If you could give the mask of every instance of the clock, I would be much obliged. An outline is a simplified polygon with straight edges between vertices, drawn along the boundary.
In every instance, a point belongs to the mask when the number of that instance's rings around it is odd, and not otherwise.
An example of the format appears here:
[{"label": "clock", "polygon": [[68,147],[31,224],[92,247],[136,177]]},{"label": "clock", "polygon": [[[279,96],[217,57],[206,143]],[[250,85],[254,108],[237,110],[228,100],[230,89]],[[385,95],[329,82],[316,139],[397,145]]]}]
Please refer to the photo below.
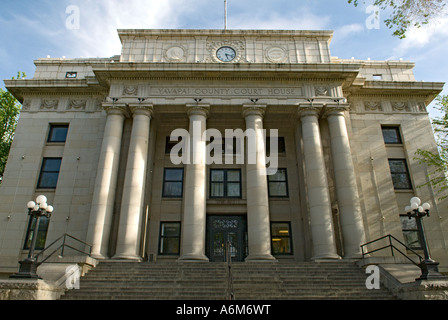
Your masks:
[{"label": "clock", "polygon": [[216,56],[220,61],[225,62],[229,62],[233,61],[236,57],[236,52],[233,48],[226,46],[219,48],[216,52]]}]

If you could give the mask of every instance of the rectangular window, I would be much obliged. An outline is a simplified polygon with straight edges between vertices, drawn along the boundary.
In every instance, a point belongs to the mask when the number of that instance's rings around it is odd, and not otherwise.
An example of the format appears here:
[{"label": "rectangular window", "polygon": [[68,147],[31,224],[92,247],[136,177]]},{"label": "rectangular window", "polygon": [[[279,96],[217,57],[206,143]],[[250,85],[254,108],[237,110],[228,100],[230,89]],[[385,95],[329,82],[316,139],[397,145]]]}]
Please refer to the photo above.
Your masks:
[{"label": "rectangular window", "polygon": [[77,77],[77,72],[66,72],[66,74],[65,78],[70,79],[78,78]]},{"label": "rectangular window", "polygon": [[416,223],[415,218],[411,217],[411,219],[406,215],[400,215],[400,217],[405,244],[412,249],[422,249],[422,247],[418,234],[418,229]]},{"label": "rectangular window", "polygon": [[220,144],[220,154],[224,156],[225,155],[239,155],[243,153],[241,152],[244,152],[242,143],[245,142],[236,137],[232,137],[232,139],[226,139],[225,137],[221,139],[215,139],[215,137],[211,137],[210,139],[210,143],[207,144],[207,150],[210,150],[210,154],[211,156],[218,155],[217,153],[219,149],[218,149]]},{"label": "rectangular window", "polygon": [[181,227],[180,222],[161,222],[160,227],[159,251],[159,254],[164,255],[179,255],[180,251],[180,237]]},{"label": "rectangular window", "polygon": [[394,189],[412,189],[412,186],[407,165],[405,159],[388,159],[394,187]]},{"label": "rectangular window", "polygon": [[[286,152],[285,141],[284,137],[277,137],[277,152],[278,154],[282,154]],[[268,156],[270,155],[271,147],[271,139],[270,137],[266,137],[266,155]]]},{"label": "rectangular window", "polygon": [[277,171],[275,174],[267,176],[268,180],[268,192],[270,197],[288,197],[288,192],[287,173],[285,168],[281,169],[277,169]]},{"label": "rectangular window", "polygon": [[271,222],[271,232],[272,254],[275,255],[289,255],[293,254],[292,247],[290,227],[290,222]]},{"label": "rectangular window", "polygon": [[371,77],[373,77],[373,80],[382,80],[383,76],[382,78],[382,74],[375,74]]},{"label": "rectangular window", "polygon": [[57,184],[62,158],[44,158],[43,160],[39,178],[37,188],[42,188],[55,189]]},{"label": "rectangular window", "polygon": [[399,127],[395,126],[382,126],[382,132],[385,144],[402,144],[402,142]]},{"label": "rectangular window", "polygon": [[51,124],[47,142],[57,142],[61,143],[66,142],[66,140],[68,129],[68,125]]},{"label": "rectangular window", "polygon": [[175,146],[181,141],[179,137],[178,140],[172,141],[171,140],[170,136],[168,136],[166,137],[165,150],[165,154],[170,154],[173,147]]},{"label": "rectangular window", "polygon": [[183,184],[184,168],[165,168],[164,173],[163,189],[162,196],[165,197],[181,198],[183,195]]},{"label": "rectangular window", "polygon": [[241,198],[241,169],[210,169],[210,198]]},{"label": "rectangular window", "polygon": [[[48,228],[49,223],[49,219],[46,217],[41,217],[39,221],[36,243],[35,249],[40,250],[44,249],[45,245]],[[34,230],[36,221],[36,217],[32,216],[30,216],[25,240],[24,247],[23,249],[27,250],[30,248],[32,240],[34,236]]]}]

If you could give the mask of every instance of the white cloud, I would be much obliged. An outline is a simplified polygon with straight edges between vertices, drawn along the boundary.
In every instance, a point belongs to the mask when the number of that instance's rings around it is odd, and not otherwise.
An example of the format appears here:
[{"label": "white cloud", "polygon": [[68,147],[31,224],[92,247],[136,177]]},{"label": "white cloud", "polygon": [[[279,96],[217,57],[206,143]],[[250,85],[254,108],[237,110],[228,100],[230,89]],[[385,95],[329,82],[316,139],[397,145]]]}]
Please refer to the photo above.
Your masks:
[{"label": "white cloud", "polygon": [[339,41],[340,40],[353,35],[354,34],[359,33],[364,31],[364,27],[362,24],[356,23],[354,24],[352,24],[344,25],[336,30],[335,33],[335,37],[337,37]]},{"label": "white cloud", "polygon": [[[64,36],[70,38],[73,46],[63,45],[74,49],[66,56],[105,57],[120,54],[121,46],[117,33],[117,29],[140,29],[163,28],[176,28],[178,25],[178,17],[188,11],[187,0],[167,0],[159,1],[137,0],[128,1],[112,0],[106,1],[84,1],[79,4],[80,20],[80,24],[78,29],[71,30],[67,29]],[[63,19],[69,19],[71,15],[65,14]]]},{"label": "white cloud", "polygon": [[[80,28],[76,30],[66,30],[65,35],[71,41],[73,50],[65,55],[72,57],[105,57],[120,54],[121,45],[117,33],[117,29],[157,29],[182,27],[181,20],[187,17],[195,17],[199,18],[209,10],[219,14],[216,4],[210,4],[210,0],[167,0],[159,1],[137,0],[128,1],[110,0],[105,3],[101,1],[88,1],[83,1],[78,5],[80,10]],[[273,12],[261,15],[246,12],[242,13],[233,13],[228,20],[228,29],[288,29],[319,30],[324,29],[330,24],[330,16],[315,15],[305,10],[298,12],[291,12],[285,15]],[[62,18],[66,19],[70,16],[65,14]],[[66,42],[64,46],[69,47]],[[216,26],[220,24],[215,22]]]},{"label": "white cloud", "polygon": [[421,50],[425,49],[424,51],[440,48],[442,56],[446,54],[446,44],[448,41],[448,17],[441,18],[436,21],[424,26],[417,28],[413,27],[409,29],[405,39],[400,40],[399,44],[393,49],[393,56],[388,59],[395,59],[409,55],[414,55]]}]

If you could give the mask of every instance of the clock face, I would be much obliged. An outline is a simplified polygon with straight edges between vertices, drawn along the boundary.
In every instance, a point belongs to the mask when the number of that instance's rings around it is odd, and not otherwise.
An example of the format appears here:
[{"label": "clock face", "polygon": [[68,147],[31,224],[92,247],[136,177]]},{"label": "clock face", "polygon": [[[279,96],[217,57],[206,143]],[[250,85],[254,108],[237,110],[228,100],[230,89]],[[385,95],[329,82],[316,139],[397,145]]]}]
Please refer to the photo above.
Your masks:
[{"label": "clock face", "polygon": [[216,55],[218,59],[224,62],[228,62],[233,61],[236,57],[236,53],[234,49],[230,47],[222,47],[217,50]]}]

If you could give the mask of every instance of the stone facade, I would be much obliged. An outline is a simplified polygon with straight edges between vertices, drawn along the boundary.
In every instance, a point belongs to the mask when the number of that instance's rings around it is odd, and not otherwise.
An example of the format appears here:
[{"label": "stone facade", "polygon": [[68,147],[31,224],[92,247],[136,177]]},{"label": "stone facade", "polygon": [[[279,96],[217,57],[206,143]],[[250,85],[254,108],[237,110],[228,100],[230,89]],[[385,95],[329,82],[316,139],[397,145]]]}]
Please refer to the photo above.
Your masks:
[{"label": "stone facade", "polygon": [[[46,236],[47,245],[63,234],[68,233],[93,245],[92,254],[96,259],[152,259],[213,261],[211,251],[220,253],[216,242],[225,236],[240,241],[234,250],[244,250],[244,260],[281,260],[300,261],[360,257],[360,245],[389,233],[405,241],[400,215],[412,196],[416,195],[432,205],[431,216],[424,221],[432,257],[440,262],[441,271],[448,271],[448,232],[446,202],[440,202],[431,187],[417,188],[426,182],[428,169],[413,159],[417,149],[437,150],[426,107],[443,88],[443,83],[415,81],[412,70],[414,64],[402,61],[366,61],[341,59],[330,56],[331,31],[193,30],[118,30],[123,47],[121,56],[98,59],[38,59],[33,79],[5,81],[7,88],[24,104],[0,191],[0,273],[16,272],[18,261],[28,253],[23,249],[29,220],[25,204],[39,194],[45,194],[54,208]],[[167,150],[167,138],[176,129],[192,130],[197,122],[202,132],[212,127],[224,135],[225,129],[277,129],[283,143],[277,161],[282,174],[270,179],[260,174],[266,167],[260,159],[253,163],[237,163],[235,154],[230,164],[206,164],[207,141],[199,141],[193,148],[197,163],[174,165]],[[62,159],[55,188],[39,187],[43,161],[48,158]],[[395,188],[389,164],[389,159],[402,159],[407,167],[410,184],[407,188]],[[55,124],[68,127],[67,138],[61,142],[48,141],[49,131]],[[401,143],[385,144],[382,131],[385,127],[397,128]],[[233,53],[224,63],[215,53],[222,47],[232,48]],[[232,233],[223,229],[232,225],[230,221],[244,221],[246,227]],[[267,152],[262,135],[255,140],[262,156]],[[179,178],[170,181],[168,169],[181,169]],[[211,180],[212,172],[224,176],[223,180]],[[212,194],[221,187],[229,189],[221,195]],[[169,225],[173,234],[164,233]],[[180,195],[175,191],[180,184]]]}]

